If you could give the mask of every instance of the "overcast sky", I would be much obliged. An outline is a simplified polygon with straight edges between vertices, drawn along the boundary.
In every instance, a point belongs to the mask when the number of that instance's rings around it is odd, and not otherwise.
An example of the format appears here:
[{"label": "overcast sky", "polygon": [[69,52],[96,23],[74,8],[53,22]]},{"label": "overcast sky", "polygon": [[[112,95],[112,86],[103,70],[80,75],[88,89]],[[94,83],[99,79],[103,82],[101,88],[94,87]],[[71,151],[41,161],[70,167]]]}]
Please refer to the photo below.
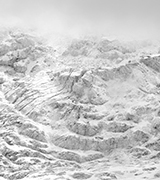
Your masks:
[{"label": "overcast sky", "polygon": [[0,20],[1,26],[7,25],[14,26],[24,26],[37,29],[40,31],[48,33],[55,32],[66,35],[76,36],[84,34],[90,34],[94,35],[98,34],[102,34],[109,37],[122,38],[128,39],[159,38],[160,40],[160,0],[0,0]]}]

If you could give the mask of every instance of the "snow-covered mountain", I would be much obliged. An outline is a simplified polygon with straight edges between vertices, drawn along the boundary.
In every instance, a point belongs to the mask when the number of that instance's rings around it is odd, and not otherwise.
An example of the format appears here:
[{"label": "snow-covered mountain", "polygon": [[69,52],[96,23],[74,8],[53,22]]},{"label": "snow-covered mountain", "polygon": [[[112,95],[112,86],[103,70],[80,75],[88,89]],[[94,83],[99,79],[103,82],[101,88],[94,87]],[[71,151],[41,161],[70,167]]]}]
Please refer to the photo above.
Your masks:
[{"label": "snow-covered mountain", "polygon": [[149,180],[160,177],[159,161],[160,153],[160,73],[160,56],[158,53],[159,46],[151,44],[145,45],[142,43],[127,43],[116,41],[110,41],[106,39],[91,39],[73,40],[65,49],[62,53],[58,52],[55,47],[48,46],[37,38],[28,34],[9,32],[2,39],[0,46],[0,84],[1,88],[0,101],[0,129],[1,139],[0,154],[1,158],[0,165],[1,170],[0,175],[0,179],[28,179],[47,180],[51,179],[58,180],[86,179],[91,180],[135,179],[139,180],[144,178]]}]

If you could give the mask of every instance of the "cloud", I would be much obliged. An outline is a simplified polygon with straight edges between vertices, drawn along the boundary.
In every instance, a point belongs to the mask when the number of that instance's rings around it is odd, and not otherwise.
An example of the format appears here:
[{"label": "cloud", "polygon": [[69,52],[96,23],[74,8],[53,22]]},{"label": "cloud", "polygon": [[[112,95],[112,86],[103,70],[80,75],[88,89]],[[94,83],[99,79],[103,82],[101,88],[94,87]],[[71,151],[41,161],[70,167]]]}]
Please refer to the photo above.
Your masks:
[{"label": "cloud", "polygon": [[57,33],[65,35],[76,36],[87,34],[97,35],[98,34],[103,34],[103,35],[117,38],[132,39],[156,38],[160,38],[160,22],[159,20],[160,14],[159,8],[160,2],[157,0],[93,0],[0,0],[0,22],[1,26],[5,25],[12,26],[17,26],[33,28],[45,33]]}]

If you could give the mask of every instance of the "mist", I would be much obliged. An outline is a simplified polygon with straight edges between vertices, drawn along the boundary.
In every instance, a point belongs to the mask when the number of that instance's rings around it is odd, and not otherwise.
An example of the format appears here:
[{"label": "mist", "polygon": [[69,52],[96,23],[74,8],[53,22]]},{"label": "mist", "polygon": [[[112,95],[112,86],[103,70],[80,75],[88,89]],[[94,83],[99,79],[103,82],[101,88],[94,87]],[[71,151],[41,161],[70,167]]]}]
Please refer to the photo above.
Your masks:
[{"label": "mist", "polygon": [[83,36],[104,36],[111,39],[136,40],[147,39],[160,39],[160,23],[159,19],[160,15],[159,7],[160,3],[158,0],[94,0],[0,0],[0,22],[1,28],[9,27],[16,28],[20,28],[24,29],[33,30],[38,34],[44,35],[49,37],[64,36],[75,38]]}]

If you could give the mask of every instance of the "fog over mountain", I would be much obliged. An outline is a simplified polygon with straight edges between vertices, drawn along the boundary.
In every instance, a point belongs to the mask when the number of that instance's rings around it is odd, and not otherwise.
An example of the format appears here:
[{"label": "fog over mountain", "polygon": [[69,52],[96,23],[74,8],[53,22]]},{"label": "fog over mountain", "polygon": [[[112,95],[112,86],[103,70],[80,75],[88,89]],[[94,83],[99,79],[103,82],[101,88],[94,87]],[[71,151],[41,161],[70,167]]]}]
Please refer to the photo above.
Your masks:
[{"label": "fog over mountain", "polygon": [[160,15],[158,0],[0,0],[0,180],[107,180],[160,180],[160,175],[160,23],[159,19]]},{"label": "fog over mountain", "polygon": [[25,27],[33,29],[34,28],[44,33],[51,33],[55,32],[60,34],[73,36],[75,37],[86,34],[99,35],[103,34],[104,35],[111,38],[121,38],[126,40],[135,39],[143,39],[160,38],[159,32],[160,28],[159,16],[160,16],[159,8],[160,2],[157,0],[138,0],[95,0],[42,0],[0,0],[0,13],[1,25],[16,26],[14,25]]}]

